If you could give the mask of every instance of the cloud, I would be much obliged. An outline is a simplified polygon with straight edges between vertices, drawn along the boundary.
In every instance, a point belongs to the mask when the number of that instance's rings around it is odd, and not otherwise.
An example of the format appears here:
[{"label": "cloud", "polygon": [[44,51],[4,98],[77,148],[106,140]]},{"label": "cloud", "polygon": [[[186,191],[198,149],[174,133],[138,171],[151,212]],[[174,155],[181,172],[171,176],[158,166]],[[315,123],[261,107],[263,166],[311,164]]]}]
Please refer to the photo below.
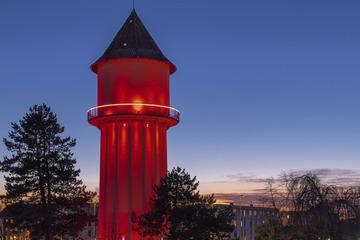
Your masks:
[{"label": "cloud", "polygon": [[[218,201],[218,203],[233,203],[237,205],[247,205],[251,204],[268,206],[268,202],[266,200],[266,195],[265,184],[270,178],[261,178],[253,174],[247,174],[239,173],[225,176],[222,181],[216,182],[223,184],[237,184],[240,186],[247,186],[250,182],[252,187],[251,192],[219,193],[215,193],[215,197]],[[318,168],[314,169],[295,169],[283,172],[285,173],[299,176],[307,174],[312,174],[316,175],[320,178],[323,183],[328,184],[340,186],[360,186],[360,170],[352,169],[323,168],[322,168]],[[281,173],[279,177],[273,178],[275,181],[279,181],[281,178]]]},{"label": "cloud", "polygon": [[253,193],[251,194],[247,193],[243,194],[237,193],[215,193],[214,196],[217,201],[217,203],[232,203],[236,205],[248,205],[252,204],[256,206],[268,206],[268,204],[264,199],[264,194],[260,193]]},{"label": "cloud", "polygon": [[360,185],[360,170],[351,169],[323,168],[320,168],[316,169],[308,169],[294,170],[290,170],[288,173],[299,176],[307,174],[313,174],[319,177],[323,182],[327,184],[340,185],[348,185],[346,186]]},{"label": "cloud", "polygon": [[297,174],[295,175],[300,175],[310,173],[312,173],[320,177],[324,177],[343,176],[360,176],[360,172],[359,170],[347,169],[341,169],[323,168],[319,168],[317,169],[310,169],[294,170],[290,170],[290,173]]},{"label": "cloud", "polygon": [[229,181],[233,181],[243,183],[264,183],[268,182],[270,178],[260,178],[255,175],[251,174],[243,175],[245,174],[239,173],[238,174],[228,175],[226,177],[228,182]]},{"label": "cloud", "polygon": [[[236,184],[240,186],[247,186],[251,185],[252,188],[251,191],[244,191],[232,193],[215,193],[215,197],[218,201],[218,203],[231,203],[243,205],[253,204],[256,205],[266,205],[266,201],[264,200],[266,197],[266,193],[265,184],[270,179],[274,179],[277,183],[281,178],[281,174],[274,178],[263,178],[259,177],[254,174],[249,174],[239,173],[237,174],[228,175],[223,177],[222,181],[217,181],[216,183],[226,184],[230,185],[232,184]],[[326,168],[317,168],[315,169],[295,169],[282,172],[284,173],[299,176],[307,174],[313,174],[318,176],[323,183],[328,184],[339,186],[360,186],[360,170],[352,169]]]},{"label": "cloud", "polygon": [[284,172],[278,176],[274,177],[259,177],[254,174],[250,173],[240,173],[223,176],[220,180],[211,182],[215,184],[228,185],[232,185],[237,184],[240,186],[250,186],[253,188],[250,192],[258,192],[265,187],[266,183],[267,183],[272,179],[277,183],[281,178],[284,173],[299,176],[307,174],[313,174],[319,177],[322,182],[326,184],[336,185],[341,186],[360,186],[360,170],[352,169],[326,168],[317,168],[315,169],[295,169],[289,170]]}]

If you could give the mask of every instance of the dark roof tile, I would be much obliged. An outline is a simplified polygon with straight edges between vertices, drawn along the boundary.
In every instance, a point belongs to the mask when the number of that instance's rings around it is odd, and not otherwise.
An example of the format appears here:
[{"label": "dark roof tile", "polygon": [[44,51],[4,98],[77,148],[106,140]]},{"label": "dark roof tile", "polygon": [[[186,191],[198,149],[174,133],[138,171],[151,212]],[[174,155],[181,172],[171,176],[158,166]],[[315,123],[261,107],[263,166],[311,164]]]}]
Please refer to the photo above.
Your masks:
[{"label": "dark roof tile", "polygon": [[104,53],[90,68],[95,72],[97,72],[97,67],[98,63],[104,60],[114,59],[119,58],[130,58],[134,57],[155,59],[166,62],[169,66],[170,70],[170,74],[176,71],[176,66],[167,59],[163,54],[160,49],[147,30],[135,11],[134,9],[128,18],[109,46]]}]

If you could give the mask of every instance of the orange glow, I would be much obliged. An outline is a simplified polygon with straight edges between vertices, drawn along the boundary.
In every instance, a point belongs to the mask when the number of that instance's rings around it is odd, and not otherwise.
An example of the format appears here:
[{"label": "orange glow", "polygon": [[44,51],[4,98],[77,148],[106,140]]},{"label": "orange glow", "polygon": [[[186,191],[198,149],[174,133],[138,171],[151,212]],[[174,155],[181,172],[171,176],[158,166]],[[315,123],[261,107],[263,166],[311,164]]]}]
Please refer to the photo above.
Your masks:
[{"label": "orange glow", "polygon": [[141,113],[141,112],[143,108],[143,106],[141,105],[133,105],[134,110],[137,112]]},{"label": "orange glow", "polygon": [[135,97],[133,101],[132,100],[134,110],[137,112],[141,112],[143,108],[142,102],[143,103],[138,97]]}]

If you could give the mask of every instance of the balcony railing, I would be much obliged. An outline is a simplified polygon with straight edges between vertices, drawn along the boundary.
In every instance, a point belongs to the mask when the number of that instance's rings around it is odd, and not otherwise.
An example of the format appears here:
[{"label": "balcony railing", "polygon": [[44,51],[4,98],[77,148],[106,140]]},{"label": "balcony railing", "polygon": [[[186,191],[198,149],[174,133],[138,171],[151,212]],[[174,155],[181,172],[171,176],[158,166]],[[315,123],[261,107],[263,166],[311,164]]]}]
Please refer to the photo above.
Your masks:
[{"label": "balcony railing", "polygon": [[92,108],[87,111],[88,120],[94,119],[94,118],[107,116],[124,115],[147,115],[154,116],[171,118],[178,122],[180,117],[180,112],[176,109],[172,107],[161,105],[154,104],[138,103],[121,103],[117,104],[113,104],[103,105],[97,106]]}]

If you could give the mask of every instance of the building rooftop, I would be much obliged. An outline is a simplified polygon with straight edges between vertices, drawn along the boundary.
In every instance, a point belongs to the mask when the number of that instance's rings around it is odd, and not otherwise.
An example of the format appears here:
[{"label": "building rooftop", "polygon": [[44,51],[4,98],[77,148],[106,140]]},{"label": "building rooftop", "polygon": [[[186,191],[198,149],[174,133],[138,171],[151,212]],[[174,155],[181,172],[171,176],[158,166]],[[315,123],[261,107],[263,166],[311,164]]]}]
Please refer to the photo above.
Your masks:
[{"label": "building rooftop", "polygon": [[98,64],[102,61],[119,58],[147,58],[162,61],[169,65],[170,74],[176,71],[176,66],[167,59],[161,51],[145,27],[141,20],[138,16],[135,10],[133,10],[128,18],[103,54],[96,62],[92,64],[91,68],[96,74]]}]

